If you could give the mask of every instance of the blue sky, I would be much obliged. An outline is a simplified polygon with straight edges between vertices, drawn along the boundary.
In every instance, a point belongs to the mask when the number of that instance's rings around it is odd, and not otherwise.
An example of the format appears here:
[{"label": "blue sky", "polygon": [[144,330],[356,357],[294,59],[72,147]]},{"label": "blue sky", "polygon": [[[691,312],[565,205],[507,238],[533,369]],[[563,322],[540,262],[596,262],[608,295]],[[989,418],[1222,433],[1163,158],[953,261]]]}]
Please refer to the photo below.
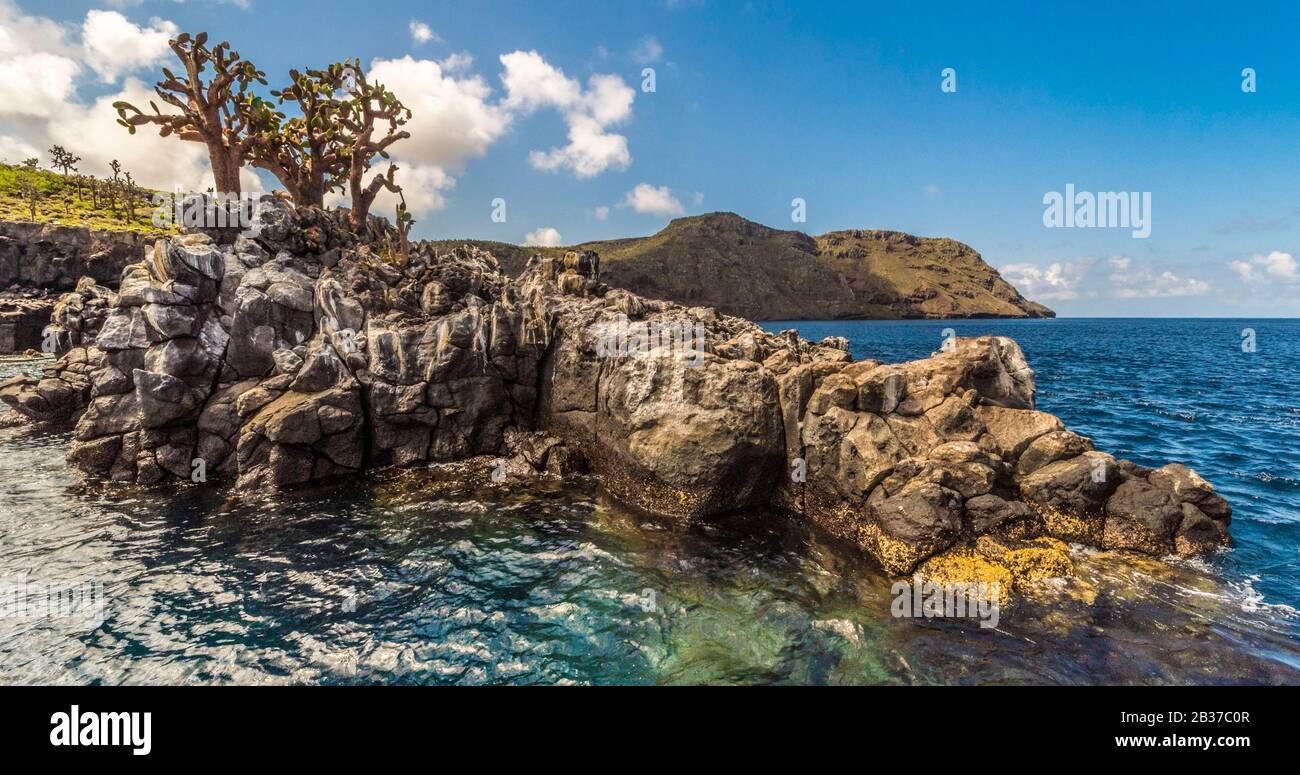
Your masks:
[{"label": "blue sky", "polygon": [[[1073,8],[1056,3],[953,4],[728,2],[392,2],[346,2],[118,0],[114,2],[0,0],[11,32],[45,18],[67,33],[46,48],[81,62],[66,101],[76,108],[155,76],[157,64],[147,56],[128,57],[113,25],[86,26],[92,9],[120,13],[145,36],[173,25],[227,39],[271,75],[348,56],[385,65],[404,100],[424,106],[424,121],[408,152],[394,148],[421,202],[416,236],[559,240],[564,243],[654,233],[676,214],[729,210],[772,226],[818,233],[841,228],[887,228],[966,241],[1030,296],[1067,315],[1300,315],[1300,155],[1300,73],[1291,62],[1300,14],[1284,3],[1223,9],[1095,3]],[[1072,183],[1080,191],[1151,192],[1151,236],[1133,240],[1128,229],[1045,228],[1043,196]],[[78,130],[88,144],[99,124],[0,114],[0,144],[8,155]],[[39,47],[30,33],[22,45],[0,41],[0,63]],[[806,224],[790,221],[794,197],[807,201]],[[940,90],[944,67],[956,70],[956,93]],[[1256,70],[1257,92],[1243,93],[1241,70]],[[506,200],[506,222],[492,222],[492,199]],[[642,92],[642,68],[654,67],[656,91]],[[116,136],[101,141],[116,154],[127,140]],[[576,125],[588,133],[572,147],[568,133]],[[95,35],[110,45],[88,46]]]}]

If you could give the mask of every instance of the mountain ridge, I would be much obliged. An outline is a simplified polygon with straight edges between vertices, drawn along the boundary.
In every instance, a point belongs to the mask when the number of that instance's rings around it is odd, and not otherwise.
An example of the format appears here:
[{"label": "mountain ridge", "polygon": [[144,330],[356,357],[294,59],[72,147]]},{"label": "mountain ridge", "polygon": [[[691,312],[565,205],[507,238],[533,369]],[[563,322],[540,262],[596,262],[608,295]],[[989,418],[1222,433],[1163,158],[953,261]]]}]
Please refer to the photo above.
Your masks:
[{"label": "mountain ridge", "polygon": [[507,273],[517,277],[531,255],[559,256],[568,250],[595,250],[601,257],[602,280],[644,296],[690,305],[714,307],[725,313],[756,320],[1014,318],[1055,317],[1053,310],[1025,298],[971,247],[948,237],[921,237],[898,231],[874,229],[845,229],[814,236],[798,231],[773,228],[728,211],[676,218],[653,235],[586,242],[566,247],[527,247],[485,240],[435,240],[441,247],[469,244],[493,252]]}]

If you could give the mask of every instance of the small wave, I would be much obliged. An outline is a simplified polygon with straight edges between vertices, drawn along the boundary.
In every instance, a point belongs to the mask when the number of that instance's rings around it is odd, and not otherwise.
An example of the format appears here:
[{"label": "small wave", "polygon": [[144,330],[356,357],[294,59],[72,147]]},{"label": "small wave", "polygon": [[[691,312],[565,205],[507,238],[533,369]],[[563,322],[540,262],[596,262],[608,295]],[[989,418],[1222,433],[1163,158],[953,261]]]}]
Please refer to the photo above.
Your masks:
[{"label": "small wave", "polygon": [[[1271,603],[1266,600],[1265,595],[1254,587],[1254,583],[1261,581],[1261,575],[1253,574],[1240,579],[1227,581],[1216,589],[1212,590],[1179,584],[1170,585],[1176,590],[1184,595],[1210,599],[1222,602],[1242,612],[1264,618],[1291,621],[1300,620],[1300,610],[1283,603]],[[1211,563],[1201,558],[1181,558],[1170,556],[1165,560],[1173,564],[1206,573],[1212,573],[1214,569]]]},{"label": "small wave", "polygon": [[1290,620],[1300,619],[1300,610],[1286,604],[1266,602],[1264,594],[1254,588],[1253,583],[1261,580],[1260,575],[1250,575],[1244,579],[1228,582],[1228,586],[1231,591],[1229,598],[1240,604],[1241,610],[1248,613],[1262,613]]},{"label": "small wave", "polygon": [[1268,471],[1256,472],[1250,472],[1235,470],[1228,472],[1228,475],[1234,478],[1258,481],[1258,482],[1275,486],[1280,486],[1296,488],[1300,488],[1300,480],[1287,476],[1274,474]]}]

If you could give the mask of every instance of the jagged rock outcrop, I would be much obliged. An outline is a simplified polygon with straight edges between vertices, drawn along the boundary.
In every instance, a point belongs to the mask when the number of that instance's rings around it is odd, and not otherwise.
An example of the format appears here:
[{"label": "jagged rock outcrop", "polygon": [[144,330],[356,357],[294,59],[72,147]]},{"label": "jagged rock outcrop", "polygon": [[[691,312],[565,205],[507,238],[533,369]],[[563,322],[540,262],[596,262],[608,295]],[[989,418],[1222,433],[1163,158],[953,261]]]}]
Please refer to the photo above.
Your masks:
[{"label": "jagged rock outcrop", "polygon": [[76,347],[93,344],[108,317],[111,308],[118,305],[118,294],[98,284],[90,277],[83,277],[78,281],[74,291],[62,295],[54,307],[45,331],[46,344],[53,345],[54,353],[61,355]]},{"label": "jagged rock outcrop", "polygon": [[508,278],[490,254],[468,247],[439,254],[430,243],[415,244],[400,259],[374,246],[397,244],[380,231],[361,241],[341,231],[330,215],[267,198],[258,210],[258,234],[222,247],[199,233],[157,241],[145,260],[126,267],[94,340],[73,348],[39,378],[19,377],[0,385],[0,399],[32,421],[75,423],[69,462],[91,475],[141,484],[206,475],[232,480],[237,490],[264,492],[375,468],[493,456],[495,479],[591,471],[614,496],[648,511],[688,519],[772,506],[863,549],[894,574],[980,566],[1022,581],[1062,570],[1061,540],[1154,554],[1197,554],[1227,544],[1231,509],[1206,481],[1178,464],[1152,471],[1105,454],[1035,406],[1035,377],[1016,342],[999,336],[962,339],[927,359],[906,363],[852,362],[843,338],[808,343],[791,331],[771,335],[748,321],[611,289],[600,277],[600,257],[588,251],[533,258],[517,279]]},{"label": "jagged rock outcrop", "polygon": [[57,291],[72,291],[80,279],[88,276],[104,286],[115,287],[125,266],[138,260],[141,253],[154,240],[152,236],[130,231],[95,230],[85,227],[23,222],[0,221],[0,287],[15,284],[29,288],[40,288]]},{"label": "jagged rock outcrop", "polygon": [[78,281],[74,290],[56,297],[47,291],[39,289],[10,290],[0,294],[0,354],[19,353],[30,350],[61,355],[76,347],[93,342],[116,299],[116,294],[100,285],[87,275]]}]

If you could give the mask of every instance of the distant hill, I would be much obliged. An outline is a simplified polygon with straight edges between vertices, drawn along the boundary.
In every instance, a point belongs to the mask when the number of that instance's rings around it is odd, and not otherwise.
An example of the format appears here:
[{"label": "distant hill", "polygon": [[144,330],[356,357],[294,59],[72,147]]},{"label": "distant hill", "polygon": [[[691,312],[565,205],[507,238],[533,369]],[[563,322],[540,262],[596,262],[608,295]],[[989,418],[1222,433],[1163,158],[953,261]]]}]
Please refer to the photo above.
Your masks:
[{"label": "distant hill", "polygon": [[696,306],[713,306],[726,313],[759,320],[1002,317],[1055,317],[1053,310],[1024,298],[969,246],[947,238],[922,238],[899,232],[875,230],[847,230],[811,237],[801,232],[773,229],[728,212],[678,218],[652,236],[585,243],[567,248],[536,248],[479,240],[442,240],[440,246],[447,248],[468,242],[493,252],[509,275],[517,275],[532,254],[559,255],[568,249],[589,249],[600,253],[602,280],[639,294]]}]

